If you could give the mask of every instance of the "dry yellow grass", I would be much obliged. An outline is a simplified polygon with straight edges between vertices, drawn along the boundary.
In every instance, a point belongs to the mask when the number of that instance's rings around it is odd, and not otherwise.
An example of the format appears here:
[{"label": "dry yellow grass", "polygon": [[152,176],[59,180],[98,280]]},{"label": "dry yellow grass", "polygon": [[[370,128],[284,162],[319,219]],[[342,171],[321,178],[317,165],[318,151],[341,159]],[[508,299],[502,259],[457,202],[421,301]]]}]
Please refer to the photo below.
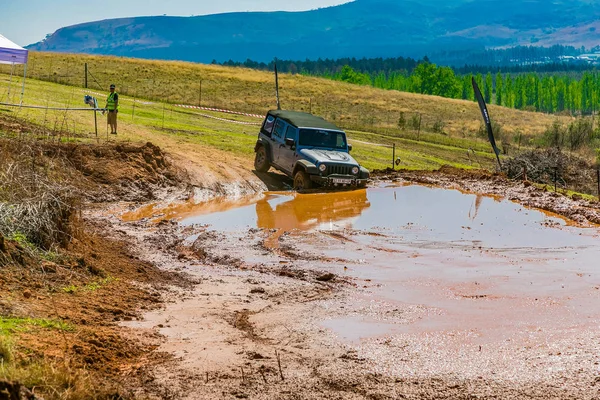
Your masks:
[{"label": "dry yellow grass", "polygon": [[[243,68],[236,68],[171,61],[159,61],[75,54],[64,54],[31,52],[28,75],[33,78],[83,87],[84,79],[84,64],[88,63],[90,74],[88,87],[98,90],[107,90],[109,83],[116,83],[121,93],[129,96],[173,103],[182,103],[196,105],[200,103],[200,86],[202,86],[202,105],[219,107],[261,114],[275,106],[274,81],[271,73]],[[280,87],[283,108],[312,112],[334,121],[344,128],[364,130],[371,129],[395,129],[401,112],[408,118],[417,113],[422,114],[422,130],[431,130],[436,122],[444,122],[444,132],[450,136],[465,137],[473,136],[482,123],[477,103],[394,91],[389,91],[299,75],[281,74]],[[490,105],[490,112],[494,121],[500,124],[508,135],[520,133],[526,136],[538,135],[558,117],[566,124],[571,118],[515,110]]]}]

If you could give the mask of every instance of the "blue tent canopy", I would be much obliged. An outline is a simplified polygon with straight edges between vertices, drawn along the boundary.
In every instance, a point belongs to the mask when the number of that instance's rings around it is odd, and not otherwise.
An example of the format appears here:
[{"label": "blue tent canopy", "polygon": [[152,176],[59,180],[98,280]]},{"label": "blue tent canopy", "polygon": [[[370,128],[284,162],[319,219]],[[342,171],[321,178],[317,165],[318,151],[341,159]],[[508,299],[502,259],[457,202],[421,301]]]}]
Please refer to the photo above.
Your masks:
[{"label": "blue tent canopy", "polygon": [[25,49],[17,45],[0,34],[0,63],[7,64],[26,64],[28,59],[28,50]]},{"label": "blue tent canopy", "polygon": [[28,56],[28,50],[21,47],[1,35],[0,36],[0,64],[8,64],[12,65],[8,93],[10,98],[10,91],[12,83],[12,78],[14,70],[14,66],[22,64],[24,67],[23,84],[21,92],[21,103],[22,105],[24,92],[26,76]]}]

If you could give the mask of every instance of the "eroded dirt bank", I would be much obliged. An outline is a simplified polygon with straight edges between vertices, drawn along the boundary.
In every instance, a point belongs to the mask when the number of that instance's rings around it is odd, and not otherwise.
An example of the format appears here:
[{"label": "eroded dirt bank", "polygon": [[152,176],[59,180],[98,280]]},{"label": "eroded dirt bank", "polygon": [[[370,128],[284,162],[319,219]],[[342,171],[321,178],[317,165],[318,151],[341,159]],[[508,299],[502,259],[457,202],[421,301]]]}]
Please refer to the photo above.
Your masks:
[{"label": "eroded dirt bank", "polygon": [[[147,377],[140,368],[150,363],[159,362],[168,355],[153,351],[161,343],[157,335],[147,335],[138,341],[124,334],[119,322],[140,319],[146,311],[157,308],[167,298],[172,302],[184,288],[193,288],[194,278],[167,268],[163,269],[133,254],[131,237],[116,228],[89,217],[88,210],[103,210],[110,204],[143,204],[154,200],[183,201],[201,194],[205,197],[236,193],[253,193],[261,184],[258,179],[239,182],[227,179],[227,171],[222,172],[223,181],[215,184],[209,177],[211,169],[198,168],[192,180],[189,169],[182,167],[180,159],[170,157],[154,144],[60,144],[49,141],[33,141],[24,138],[0,139],[0,172],[2,180],[2,216],[7,218],[0,232],[0,359],[2,363],[0,379],[16,380],[30,389],[33,394],[47,399],[110,398],[130,398],[131,388],[143,384]],[[2,120],[2,127],[14,133],[31,132],[31,128],[11,120]],[[29,227],[10,219],[19,218],[20,213],[47,231],[37,232]],[[45,209],[56,221],[43,221]],[[7,384],[7,391],[18,390],[17,385]],[[32,198],[19,198],[13,191]],[[40,243],[31,242],[39,237]]]}]

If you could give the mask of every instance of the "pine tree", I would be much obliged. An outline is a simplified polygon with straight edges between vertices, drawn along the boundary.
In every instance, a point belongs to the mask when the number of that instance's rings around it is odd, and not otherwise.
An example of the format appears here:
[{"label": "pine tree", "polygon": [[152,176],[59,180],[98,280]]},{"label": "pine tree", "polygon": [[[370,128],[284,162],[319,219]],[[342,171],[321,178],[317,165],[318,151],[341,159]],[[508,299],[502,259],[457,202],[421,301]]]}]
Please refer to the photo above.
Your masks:
[{"label": "pine tree", "polygon": [[503,80],[502,75],[499,71],[496,76],[495,94],[496,96],[495,100],[497,105],[503,105]]},{"label": "pine tree", "polygon": [[489,71],[486,75],[485,79],[484,88],[484,100],[489,104],[491,103],[492,89],[492,76],[490,72]]}]

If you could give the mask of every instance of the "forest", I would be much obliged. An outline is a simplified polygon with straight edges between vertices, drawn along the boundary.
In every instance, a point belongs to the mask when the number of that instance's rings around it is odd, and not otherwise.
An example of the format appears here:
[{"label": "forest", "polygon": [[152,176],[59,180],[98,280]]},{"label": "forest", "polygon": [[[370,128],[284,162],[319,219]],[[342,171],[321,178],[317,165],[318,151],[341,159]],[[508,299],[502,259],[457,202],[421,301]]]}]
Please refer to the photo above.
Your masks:
[{"label": "forest", "polygon": [[[576,55],[584,53],[587,49],[562,46],[543,48],[528,46],[500,50],[488,50],[470,54],[474,57],[467,57],[468,61],[489,62],[489,65],[465,64],[460,67],[443,66],[433,63],[428,57],[418,60],[403,57],[359,59],[353,58],[307,60],[303,61],[275,60],[270,63],[259,63],[248,60],[244,63],[229,61],[222,65],[239,66],[263,70],[272,70],[277,63],[279,72],[319,76],[360,85],[369,85],[377,88],[425,94],[458,99],[475,100],[470,78],[474,76],[484,94],[486,102],[518,109],[551,113],[567,112],[571,114],[589,115],[600,108],[600,95],[598,89],[600,82],[600,75],[594,66],[586,63],[560,61],[561,55]],[[460,56],[454,53],[432,55],[433,59],[446,59]],[[600,51],[596,48],[586,51]]]}]

